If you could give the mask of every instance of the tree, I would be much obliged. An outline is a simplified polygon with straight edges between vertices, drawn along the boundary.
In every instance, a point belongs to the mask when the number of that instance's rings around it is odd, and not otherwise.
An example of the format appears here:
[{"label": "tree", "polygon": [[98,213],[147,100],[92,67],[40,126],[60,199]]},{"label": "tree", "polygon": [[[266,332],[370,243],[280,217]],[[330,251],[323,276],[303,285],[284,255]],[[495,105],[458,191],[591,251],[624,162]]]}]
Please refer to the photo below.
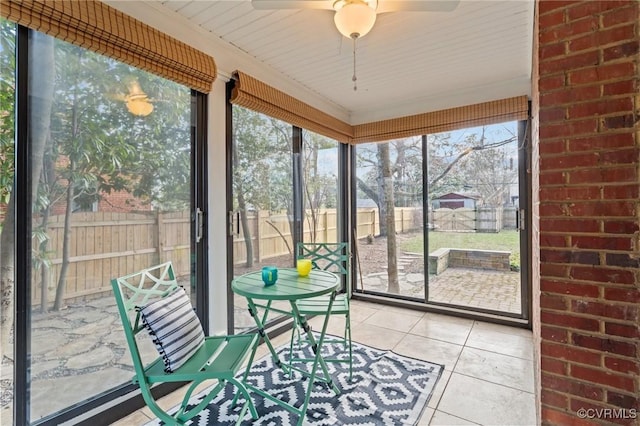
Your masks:
[{"label": "tree", "polygon": [[[247,169],[254,165],[246,156],[256,151],[252,150],[246,151],[240,149],[256,144],[254,135],[257,135],[257,129],[263,125],[261,116],[247,109],[236,107],[233,114],[232,160],[233,164],[233,188],[240,217],[240,222],[242,227],[246,253],[246,267],[252,267],[254,258],[252,238],[248,220],[248,210],[245,186],[247,184],[246,179],[250,176]],[[241,157],[240,152],[246,153]]]},{"label": "tree", "polygon": [[395,208],[393,184],[393,179],[389,149],[389,143],[378,144],[378,156],[381,173],[381,177],[379,186],[381,187],[380,193],[382,196],[385,215],[381,218],[381,222],[384,222],[387,233],[387,250],[388,266],[387,270],[388,280],[388,292],[393,293],[399,293],[398,271],[397,264],[397,246],[395,226]]},{"label": "tree", "polygon": [[[388,276],[388,292],[395,293],[399,291],[397,272],[397,248],[395,232],[395,208],[415,203],[422,207],[422,178],[423,172],[422,137],[411,137],[368,146],[358,146],[357,157],[360,172],[357,177],[358,189],[377,204],[380,220],[380,236],[387,236]],[[502,149],[516,140],[515,135],[498,141],[491,140],[484,127],[477,131],[473,129],[462,138],[454,141],[451,133],[429,135],[427,143],[428,153],[428,194],[430,199],[436,194],[452,191],[460,191],[464,188],[482,188],[481,195],[487,199],[501,199],[505,188],[517,181],[517,170],[507,166],[509,153]]]},{"label": "tree", "polygon": [[[72,212],[76,206],[91,204],[113,190],[126,190],[158,208],[184,208],[189,205],[190,167],[189,90],[171,82],[41,34],[34,32],[30,53],[30,66],[39,72],[30,74],[30,127],[32,171],[33,217],[41,222],[34,225],[34,267],[41,267],[43,311],[47,298],[47,222],[52,205],[63,203],[65,207],[65,239],[62,267],[58,281],[55,308],[61,307],[69,258],[68,241]],[[0,154],[2,161],[1,201],[8,202],[2,237],[2,310],[3,340],[6,344],[12,322],[13,284],[13,199],[8,196],[13,180],[13,120],[2,120]],[[115,102],[105,96],[114,86],[123,85],[118,76],[141,79],[156,90],[155,97],[158,101],[153,115],[142,120],[128,113],[121,102]],[[13,24],[2,20],[2,66],[0,96],[3,112],[13,118],[14,92],[13,76],[15,69],[14,46],[15,32]]]},{"label": "tree", "polygon": [[[486,126],[470,132],[460,141],[452,143],[450,134],[429,135],[429,175],[428,179],[430,198],[434,195],[452,191],[459,191],[465,188],[471,188],[485,196],[489,196],[499,185],[508,185],[517,178],[517,171],[506,165],[507,152],[501,149],[513,143],[518,139],[512,134],[506,138],[501,137],[497,140],[489,140]],[[493,189],[483,190],[482,186],[490,183]],[[508,176],[501,176],[505,168],[509,168]],[[511,133],[507,129],[507,134]]]},{"label": "tree", "polygon": [[[0,205],[4,205],[9,202],[9,196],[11,192],[13,184],[14,168],[14,121],[15,71],[16,67],[15,58],[15,24],[0,18],[0,132]],[[4,212],[4,208],[0,211]]]},{"label": "tree", "polygon": [[461,162],[460,168],[466,182],[473,183],[474,190],[478,193],[483,201],[484,205],[496,207],[502,206],[509,201],[510,190],[518,181],[518,177],[516,135],[500,140],[492,141],[486,133],[486,129],[482,128],[480,133],[472,135],[477,140],[471,153],[464,158]]},{"label": "tree", "polygon": [[[125,191],[130,193],[142,204],[151,204],[158,209],[188,209],[190,201],[190,167],[189,100],[188,89],[76,46],[56,40],[56,81],[53,113],[49,116],[52,124],[51,161],[56,169],[57,180],[49,185],[48,206],[55,201],[56,195],[62,192],[65,214],[62,259],[53,309],[57,310],[62,307],[70,256],[70,232],[74,209],[90,206],[112,191]],[[156,102],[153,113],[145,117],[137,117],[127,111],[122,102],[108,96],[117,87],[125,86],[133,79],[149,90]]]},{"label": "tree", "polygon": [[[389,165],[392,177],[392,185],[395,207],[413,205],[418,199],[421,203],[422,191],[422,147],[420,136],[412,138],[393,140],[386,143],[389,147]],[[378,209],[380,220],[380,236],[385,236],[389,234],[386,223],[387,207],[385,201],[384,182],[379,144],[374,144],[373,148],[364,146],[357,148],[357,160],[359,169],[369,170],[364,174],[356,177],[358,188],[366,197],[374,201]]]},{"label": "tree", "polygon": [[311,242],[316,242],[317,238],[319,223],[319,211],[321,208],[336,207],[336,199],[338,183],[336,174],[322,173],[319,167],[319,155],[322,150],[333,150],[337,151],[337,143],[319,134],[306,131],[303,131],[303,172],[303,194],[305,201],[306,220]]},{"label": "tree", "polygon": [[276,211],[285,209],[289,214],[292,210],[291,191],[291,126],[287,124],[251,110],[240,107],[234,107],[233,114],[233,189],[235,197],[235,207],[239,212],[247,255],[246,266],[250,268],[253,264],[253,246],[251,232],[249,228],[248,213],[251,209]]}]

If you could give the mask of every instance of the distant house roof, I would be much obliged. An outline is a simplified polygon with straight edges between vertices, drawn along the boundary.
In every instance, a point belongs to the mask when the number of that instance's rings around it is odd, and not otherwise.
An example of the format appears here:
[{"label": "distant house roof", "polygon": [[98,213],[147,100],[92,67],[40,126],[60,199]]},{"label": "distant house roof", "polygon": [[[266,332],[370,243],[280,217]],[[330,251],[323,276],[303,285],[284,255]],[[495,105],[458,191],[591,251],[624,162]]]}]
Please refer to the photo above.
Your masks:
[{"label": "distant house roof", "polygon": [[481,198],[479,194],[461,193],[451,192],[442,195],[438,197],[434,197],[433,200],[440,200],[461,199],[470,199],[477,200]]}]

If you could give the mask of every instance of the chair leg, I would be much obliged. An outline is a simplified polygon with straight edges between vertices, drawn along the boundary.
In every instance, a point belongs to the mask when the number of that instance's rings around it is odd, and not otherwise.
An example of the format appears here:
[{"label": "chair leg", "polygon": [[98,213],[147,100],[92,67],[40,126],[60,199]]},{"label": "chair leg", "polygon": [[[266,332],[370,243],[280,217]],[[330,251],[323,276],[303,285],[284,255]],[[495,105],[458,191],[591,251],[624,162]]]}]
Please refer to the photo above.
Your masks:
[{"label": "chair leg", "polygon": [[[337,358],[329,361],[332,362],[340,362],[344,363],[348,362],[349,366],[349,381],[352,381],[353,377],[353,360],[352,339],[350,321],[350,313],[345,314],[345,325],[342,345],[344,349],[348,350],[348,360],[341,360]],[[299,345],[303,338],[300,330],[300,326],[294,318],[293,330],[292,328],[289,350],[289,363],[292,364],[294,341],[297,335],[297,344]],[[291,378],[293,374],[293,369],[291,369],[289,373]]]},{"label": "chair leg", "polygon": [[148,400],[144,399],[147,406],[151,411],[154,414],[162,421],[167,424],[176,425],[174,424],[179,424],[176,419],[168,414],[157,404],[155,400],[152,399]]},{"label": "chair leg", "polygon": [[174,415],[179,424],[183,424],[201,412],[225,386],[226,382],[225,380],[219,380],[218,382],[199,403],[188,411],[186,411],[187,406],[192,394],[203,381],[194,381],[185,394],[181,405],[179,411]]},{"label": "chair leg", "polygon": [[[259,340],[255,340],[254,346],[251,350],[251,354],[250,355],[244,370],[240,383],[246,383],[248,375],[249,375],[256,353],[259,342]],[[234,407],[241,393],[236,392],[231,405]]]},{"label": "chair leg", "polygon": [[350,322],[350,315],[348,312],[345,316],[345,343],[348,344],[349,356],[349,381],[352,382],[353,369],[352,346],[352,340]]},{"label": "chair leg", "polygon": [[242,420],[248,407],[251,414],[252,420],[257,420],[258,416],[257,411],[249,393],[247,389],[243,383],[234,378],[229,380],[229,382],[235,385],[238,390],[237,394],[242,394],[245,398],[246,401],[240,414],[238,420],[238,425]]}]

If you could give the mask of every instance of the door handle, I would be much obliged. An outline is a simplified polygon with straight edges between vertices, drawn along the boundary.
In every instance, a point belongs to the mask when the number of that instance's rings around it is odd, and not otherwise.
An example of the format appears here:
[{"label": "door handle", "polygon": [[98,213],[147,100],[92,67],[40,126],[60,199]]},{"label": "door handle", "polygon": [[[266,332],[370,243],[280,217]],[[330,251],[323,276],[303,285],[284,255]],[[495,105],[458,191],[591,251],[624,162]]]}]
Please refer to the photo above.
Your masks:
[{"label": "door handle", "polygon": [[228,223],[229,235],[232,236],[239,236],[240,234],[240,213],[239,211],[233,212],[235,211],[229,211],[228,214]]},{"label": "door handle", "polygon": [[198,243],[202,240],[203,236],[204,227],[203,212],[200,208],[196,208],[195,215],[196,240],[196,243]]},{"label": "door handle", "polygon": [[525,209],[521,209],[517,212],[519,212],[518,223],[518,229],[522,231],[526,229],[525,213]]}]

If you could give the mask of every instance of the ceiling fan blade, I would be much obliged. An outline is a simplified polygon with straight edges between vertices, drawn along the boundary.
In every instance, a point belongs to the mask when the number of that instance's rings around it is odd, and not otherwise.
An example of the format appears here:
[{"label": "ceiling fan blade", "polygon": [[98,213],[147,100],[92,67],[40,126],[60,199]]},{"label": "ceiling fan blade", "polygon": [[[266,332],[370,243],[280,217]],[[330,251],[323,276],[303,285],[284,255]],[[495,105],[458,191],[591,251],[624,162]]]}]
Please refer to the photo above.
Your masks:
[{"label": "ceiling fan blade", "polygon": [[380,0],[378,4],[377,13],[404,11],[444,12],[450,12],[456,9],[460,0]]},{"label": "ceiling fan blade", "polygon": [[334,0],[250,0],[254,9],[259,10],[288,9],[324,9],[333,10],[333,6]]}]

